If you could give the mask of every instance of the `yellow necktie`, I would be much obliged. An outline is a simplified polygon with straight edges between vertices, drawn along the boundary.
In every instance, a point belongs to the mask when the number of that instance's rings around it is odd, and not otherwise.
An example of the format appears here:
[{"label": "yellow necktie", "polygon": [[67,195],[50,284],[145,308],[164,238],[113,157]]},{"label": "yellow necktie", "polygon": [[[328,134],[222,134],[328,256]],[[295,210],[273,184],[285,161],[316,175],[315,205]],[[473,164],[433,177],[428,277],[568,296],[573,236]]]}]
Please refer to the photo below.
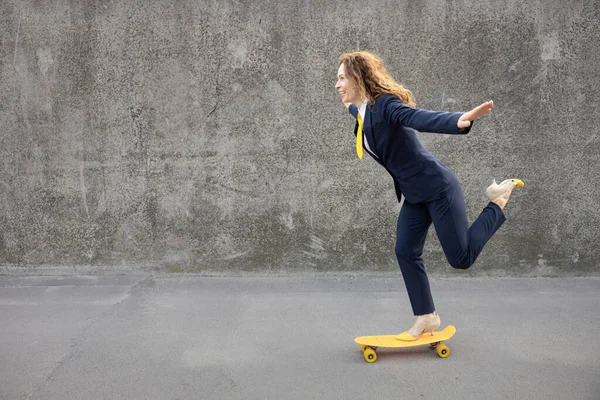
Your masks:
[{"label": "yellow necktie", "polygon": [[357,115],[358,124],[358,128],[356,138],[356,151],[358,156],[362,161],[363,155],[363,128],[362,130],[363,124],[362,118],[359,112]]}]

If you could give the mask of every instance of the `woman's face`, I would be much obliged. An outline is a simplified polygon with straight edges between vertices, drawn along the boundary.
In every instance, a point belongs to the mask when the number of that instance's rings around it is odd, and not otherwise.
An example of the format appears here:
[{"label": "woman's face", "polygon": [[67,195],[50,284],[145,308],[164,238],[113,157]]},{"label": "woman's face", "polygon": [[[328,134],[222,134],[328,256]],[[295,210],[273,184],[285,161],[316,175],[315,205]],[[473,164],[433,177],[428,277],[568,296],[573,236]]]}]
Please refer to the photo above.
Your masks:
[{"label": "woman's face", "polygon": [[346,76],[343,62],[339,67],[338,72],[338,79],[336,85],[336,89],[340,95],[343,103],[349,103],[360,104],[362,103],[358,89],[357,85],[351,79]]}]

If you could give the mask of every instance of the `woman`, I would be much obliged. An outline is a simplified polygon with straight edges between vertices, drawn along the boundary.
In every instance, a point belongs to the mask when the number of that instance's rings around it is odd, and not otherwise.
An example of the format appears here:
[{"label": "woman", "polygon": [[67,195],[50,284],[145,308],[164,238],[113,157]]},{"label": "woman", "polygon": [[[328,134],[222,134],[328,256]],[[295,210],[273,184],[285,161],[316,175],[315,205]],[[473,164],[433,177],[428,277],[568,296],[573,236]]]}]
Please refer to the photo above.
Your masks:
[{"label": "woman", "polygon": [[435,310],[428,279],[421,256],[427,232],[432,222],[446,256],[452,267],[462,269],[470,268],[486,243],[506,219],[502,211],[514,188],[524,186],[523,181],[516,179],[508,179],[499,184],[494,181],[485,191],[490,201],[473,224],[468,226],[464,197],[458,180],[452,171],[426,150],[418,140],[415,130],[449,134],[468,134],[473,121],[491,111],[494,102],[488,101],[466,113],[438,112],[416,109],[412,93],[393,80],[378,57],[368,52],[344,53],[340,58],[336,87],[342,101],[357,120],[354,132],[357,138],[356,149],[360,159],[365,150],[393,176],[396,193],[399,201],[404,195],[404,202],[399,215],[397,229],[396,254],[416,320],[411,328],[396,337],[400,340],[410,341],[418,339],[424,332],[432,332],[442,324]]}]

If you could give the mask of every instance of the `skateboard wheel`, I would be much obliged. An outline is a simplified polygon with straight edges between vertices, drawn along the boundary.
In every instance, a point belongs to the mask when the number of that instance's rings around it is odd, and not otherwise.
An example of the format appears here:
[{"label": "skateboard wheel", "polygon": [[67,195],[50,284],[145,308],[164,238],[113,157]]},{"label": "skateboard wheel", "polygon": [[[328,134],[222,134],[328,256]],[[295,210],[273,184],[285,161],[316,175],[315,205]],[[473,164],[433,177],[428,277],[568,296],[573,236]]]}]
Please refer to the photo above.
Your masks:
[{"label": "skateboard wheel", "polygon": [[374,363],[377,359],[377,355],[375,351],[371,348],[367,348],[363,353],[366,362],[370,363]]},{"label": "skateboard wheel", "polygon": [[450,354],[451,353],[449,348],[445,345],[443,344],[439,344],[436,350],[438,355],[442,358],[447,358]]},{"label": "skateboard wheel", "polygon": [[369,347],[365,345],[361,345],[361,350],[364,354],[364,351]]}]

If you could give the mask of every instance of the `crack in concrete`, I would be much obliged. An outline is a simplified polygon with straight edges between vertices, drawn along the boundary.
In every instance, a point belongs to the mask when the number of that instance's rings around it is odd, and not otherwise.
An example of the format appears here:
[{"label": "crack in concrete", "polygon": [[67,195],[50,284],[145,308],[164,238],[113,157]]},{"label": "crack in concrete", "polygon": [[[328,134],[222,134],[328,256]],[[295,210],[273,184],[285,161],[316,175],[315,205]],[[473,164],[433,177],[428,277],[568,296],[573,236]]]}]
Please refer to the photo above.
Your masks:
[{"label": "crack in concrete", "polygon": [[112,311],[126,300],[130,298],[135,292],[138,287],[145,285],[150,281],[154,281],[154,277],[147,277],[136,282],[131,285],[121,300],[111,306],[105,311],[96,317],[92,318],[88,318],[86,323],[79,332],[76,333],[70,340],[69,349],[66,355],[56,363],[47,376],[38,384],[34,388],[29,394],[21,394],[20,399],[28,400],[37,393],[50,382],[51,382],[61,368],[77,354],[76,349],[78,347],[83,343],[91,326],[95,325],[100,320],[107,314]]}]

